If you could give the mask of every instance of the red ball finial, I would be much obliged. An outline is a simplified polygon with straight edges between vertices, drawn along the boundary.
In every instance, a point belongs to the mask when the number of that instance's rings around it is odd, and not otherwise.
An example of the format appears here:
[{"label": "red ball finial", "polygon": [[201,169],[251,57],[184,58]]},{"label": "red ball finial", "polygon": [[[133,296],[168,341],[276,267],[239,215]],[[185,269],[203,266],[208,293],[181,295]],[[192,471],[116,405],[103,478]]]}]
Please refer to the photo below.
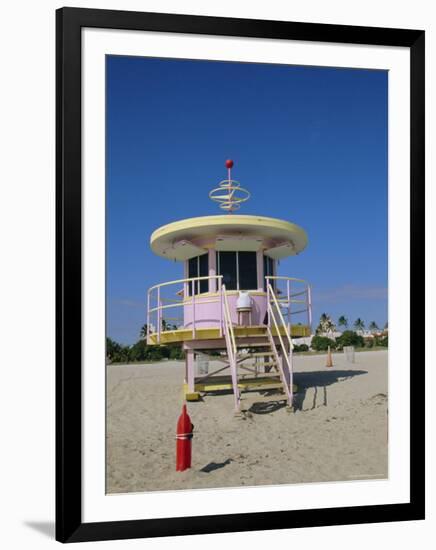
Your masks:
[{"label": "red ball finial", "polygon": [[230,169],[232,168],[234,164],[233,160],[229,159],[227,160],[226,160],[225,164],[226,168]]}]

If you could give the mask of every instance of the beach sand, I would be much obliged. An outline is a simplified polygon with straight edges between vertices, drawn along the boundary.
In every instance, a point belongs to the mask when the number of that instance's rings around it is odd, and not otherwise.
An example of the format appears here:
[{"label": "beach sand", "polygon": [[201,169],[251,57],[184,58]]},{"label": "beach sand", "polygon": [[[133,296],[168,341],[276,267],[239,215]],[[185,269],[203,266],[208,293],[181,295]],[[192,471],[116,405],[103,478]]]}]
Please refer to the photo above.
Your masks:
[{"label": "beach sand", "polygon": [[282,394],[267,392],[248,392],[242,394],[242,408],[247,412],[240,418],[235,417],[233,411],[233,395],[206,395],[203,401],[188,404],[188,411],[195,426],[192,451],[192,469],[182,472],[175,472],[175,430],[182,403],[183,362],[167,361],[155,364],[107,366],[107,493],[264,485],[387,478],[388,472],[387,414],[388,351],[370,351],[355,353],[355,363],[347,363],[343,354],[333,354],[334,368],[325,368],[326,356],[294,356],[294,381],[300,388],[294,399],[294,411],[289,413]]}]

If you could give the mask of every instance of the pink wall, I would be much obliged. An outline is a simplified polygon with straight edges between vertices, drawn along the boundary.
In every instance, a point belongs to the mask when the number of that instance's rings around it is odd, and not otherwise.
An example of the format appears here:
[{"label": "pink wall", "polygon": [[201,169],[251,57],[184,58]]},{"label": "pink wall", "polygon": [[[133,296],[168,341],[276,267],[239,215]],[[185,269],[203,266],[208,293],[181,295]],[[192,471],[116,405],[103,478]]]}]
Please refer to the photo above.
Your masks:
[{"label": "pink wall", "polygon": [[[214,296],[215,297],[198,295],[195,298],[195,324],[196,328],[215,328],[220,326],[221,315],[220,295]],[[267,295],[251,295],[252,303],[252,325],[259,325],[263,324],[267,307]],[[184,304],[184,325],[187,329],[192,327],[193,319],[194,315],[192,302]],[[230,294],[228,298],[229,307],[232,320],[236,325],[238,321],[238,317],[236,309],[236,302],[238,298],[238,294]],[[248,314],[243,314],[243,324],[248,324]],[[213,300],[218,300],[213,303],[203,303],[201,302]]]}]

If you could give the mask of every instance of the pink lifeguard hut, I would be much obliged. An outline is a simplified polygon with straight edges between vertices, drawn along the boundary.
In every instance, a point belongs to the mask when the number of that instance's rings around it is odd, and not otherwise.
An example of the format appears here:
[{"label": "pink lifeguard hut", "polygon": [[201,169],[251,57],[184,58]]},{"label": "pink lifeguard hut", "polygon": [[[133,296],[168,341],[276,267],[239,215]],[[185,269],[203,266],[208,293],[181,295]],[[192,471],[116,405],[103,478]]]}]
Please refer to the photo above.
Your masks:
[{"label": "pink lifeguard hut", "polygon": [[[164,258],[183,263],[184,271],[183,278],[158,284],[148,289],[147,306],[147,344],[165,345],[176,343],[182,345],[186,355],[184,390],[186,400],[193,401],[210,392],[233,390],[235,409],[240,411],[242,391],[282,388],[290,407],[293,399],[293,339],[311,335],[311,293],[309,284],[304,280],[278,275],[278,260],[298,254],[307,246],[307,234],[302,228],[288,221],[263,216],[233,214],[251,196],[232,176],[233,161],[227,160],[227,176],[209,195],[226,213],[221,215],[205,216],[180,220],[158,228],[151,236],[150,242],[153,252]],[[204,358],[212,351],[215,359],[223,362],[223,366],[210,372]]]}]

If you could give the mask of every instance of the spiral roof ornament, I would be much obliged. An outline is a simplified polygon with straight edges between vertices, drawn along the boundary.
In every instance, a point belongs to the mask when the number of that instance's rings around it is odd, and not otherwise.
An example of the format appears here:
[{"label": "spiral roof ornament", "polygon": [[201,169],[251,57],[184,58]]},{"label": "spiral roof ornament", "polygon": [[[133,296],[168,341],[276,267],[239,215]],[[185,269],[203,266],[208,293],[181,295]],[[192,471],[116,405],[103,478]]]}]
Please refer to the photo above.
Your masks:
[{"label": "spiral roof ornament", "polygon": [[224,210],[229,213],[238,210],[243,202],[247,201],[250,197],[249,191],[243,188],[238,181],[232,179],[231,174],[231,170],[234,164],[233,160],[228,159],[225,164],[228,171],[228,177],[220,182],[218,187],[209,192],[209,196],[211,200],[217,202],[222,210]]}]

